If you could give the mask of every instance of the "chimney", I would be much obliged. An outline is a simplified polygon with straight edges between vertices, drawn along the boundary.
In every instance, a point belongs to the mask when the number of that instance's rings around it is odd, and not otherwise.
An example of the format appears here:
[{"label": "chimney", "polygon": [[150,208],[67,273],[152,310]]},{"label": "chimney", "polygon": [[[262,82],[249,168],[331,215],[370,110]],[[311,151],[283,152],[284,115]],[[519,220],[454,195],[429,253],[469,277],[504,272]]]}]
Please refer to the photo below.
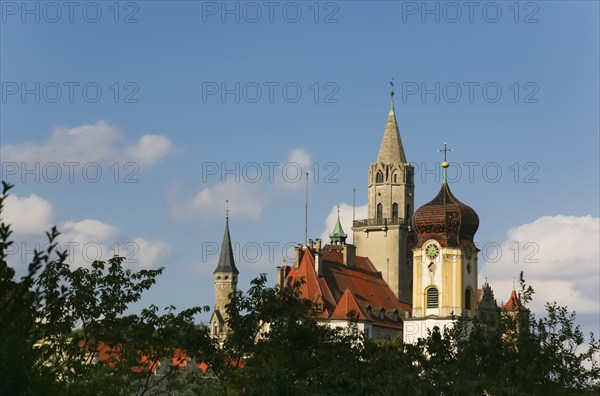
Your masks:
[{"label": "chimney", "polygon": [[315,265],[315,271],[317,275],[317,277],[322,277],[323,275],[323,265],[322,258],[320,252],[315,251],[314,255]]},{"label": "chimney", "polygon": [[299,266],[300,262],[302,258],[302,245],[300,244],[296,247],[295,248],[295,256],[294,267],[296,270]]},{"label": "chimney", "polygon": [[285,285],[285,280],[289,272],[290,267],[288,266],[287,265],[286,259],[284,257],[282,264],[282,266],[277,266],[276,269],[276,278],[277,284],[281,290]]},{"label": "chimney", "polygon": [[313,245],[314,243],[312,239],[309,239],[308,242],[308,246],[311,251],[313,251]]},{"label": "chimney", "polygon": [[356,249],[355,245],[349,244],[344,244],[343,247],[343,263],[349,268],[354,268],[356,259]]},{"label": "chimney", "polygon": [[316,252],[319,252],[320,254],[321,248],[321,243],[322,245],[321,239],[317,238],[315,242],[315,248]]}]

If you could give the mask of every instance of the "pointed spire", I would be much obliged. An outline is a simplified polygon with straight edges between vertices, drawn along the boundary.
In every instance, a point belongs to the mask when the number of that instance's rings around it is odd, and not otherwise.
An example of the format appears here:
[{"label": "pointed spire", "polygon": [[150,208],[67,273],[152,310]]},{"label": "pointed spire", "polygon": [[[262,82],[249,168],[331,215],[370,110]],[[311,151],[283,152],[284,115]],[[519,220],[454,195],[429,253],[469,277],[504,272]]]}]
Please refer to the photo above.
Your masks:
[{"label": "pointed spire", "polygon": [[337,221],[335,226],[333,230],[329,235],[331,242],[337,244],[337,243],[341,244],[345,243],[347,236],[343,229],[340,221],[339,210],[339,205],[337,205]]},{"label": "pointed spire", "polygon": [[226,224],[220,255],[217,267],[214,271],[214,273],[221,272],[231,273],[235,274],[239,274],[239,272],[235,265],[229,229],[229,217],[228,213],[229,211],[227,208]]},{"label": "pointed spire", "polygon": [[[401,140],[395,114],[393,98],[395,92],[392,90],[390,94],[391,98],[391,103],[390,110],[378,156],[377,161],[379,163],[391,164],[392,163],[406,163],[406,159]],[[393,78],[390,83],[393,88]]]}]

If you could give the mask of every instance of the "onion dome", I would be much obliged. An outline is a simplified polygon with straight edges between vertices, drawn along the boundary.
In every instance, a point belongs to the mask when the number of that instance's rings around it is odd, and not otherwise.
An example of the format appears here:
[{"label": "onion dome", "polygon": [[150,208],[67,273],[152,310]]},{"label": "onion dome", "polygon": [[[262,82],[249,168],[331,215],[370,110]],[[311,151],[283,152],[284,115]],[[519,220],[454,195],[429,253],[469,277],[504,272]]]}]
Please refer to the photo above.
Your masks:
[{"label": "onion dome", "polygon": [[419,208],[415,213],[412,220],[414,229],[418,237],[417,247],[421,247],[426,240],[431,239],[435,239],[443,247],[456,247],[463,246],[473,241],[473,238],[479,226],[479,219],[477,213],[470,207],[459,201],[452,193],[445,179],[438,194],[433,200]]}]

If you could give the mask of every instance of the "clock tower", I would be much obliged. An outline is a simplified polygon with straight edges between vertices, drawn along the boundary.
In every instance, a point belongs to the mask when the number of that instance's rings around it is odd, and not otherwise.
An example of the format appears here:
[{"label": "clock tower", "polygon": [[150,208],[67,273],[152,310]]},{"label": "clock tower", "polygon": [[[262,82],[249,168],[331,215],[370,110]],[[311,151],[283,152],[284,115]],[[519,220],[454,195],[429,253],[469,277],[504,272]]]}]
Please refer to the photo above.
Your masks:
[{"label": "clock tower", "polygon": [[413,281],[412,318],[404,320],[404,342],[414,342],[419,338],[427,336],[427,331],[436,326],[442,329],[446,326],[451,326],[457,316],[475,317],[477,307],[477,272],[478,266],[477,257],[478,249],[474,246],[473,238],[479,226],[478,214],[470,207],[459,201],[452,193],[446,179],[446,170],[449,163],[445,161],[441,164],[444,169],[444,178],[440,191],[434,199],[417,210],[413,218],[413,226],[417,236],[417,242],[413,252]]}]

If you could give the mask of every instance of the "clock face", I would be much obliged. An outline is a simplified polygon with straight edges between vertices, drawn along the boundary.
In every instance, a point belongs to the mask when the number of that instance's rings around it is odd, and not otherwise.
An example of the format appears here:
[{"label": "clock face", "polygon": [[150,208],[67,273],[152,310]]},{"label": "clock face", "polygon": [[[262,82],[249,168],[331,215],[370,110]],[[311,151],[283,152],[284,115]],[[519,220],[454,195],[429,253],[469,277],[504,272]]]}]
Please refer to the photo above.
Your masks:
[{"label": "clock face", "polygon": [[439,250],[438,246],[432,243],[433,244],[429,244],[426,248],[425,251],[428,258],[433,260],[434,259],[438,256],[439,252]]}]

